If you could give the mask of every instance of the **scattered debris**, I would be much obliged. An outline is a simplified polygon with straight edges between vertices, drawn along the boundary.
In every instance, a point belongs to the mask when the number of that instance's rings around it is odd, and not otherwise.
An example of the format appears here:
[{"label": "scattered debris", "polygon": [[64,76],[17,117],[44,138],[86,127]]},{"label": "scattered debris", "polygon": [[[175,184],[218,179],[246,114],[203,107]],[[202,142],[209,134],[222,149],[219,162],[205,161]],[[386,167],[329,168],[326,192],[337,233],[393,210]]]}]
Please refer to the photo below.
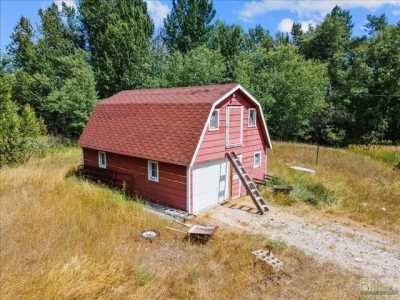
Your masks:
[{"label": "scattered debris", "polygon": [[266,174],[265,173],[264,178],[266,181],[270,181],[274,179],[275,178],[276,178],[274,175],[270,174]]},{"label": "scattered debris", "polygon": [[191,219],[195,216],[188,213],[188,212],[177,209],[175,209],[168,207],[152,202],[144,200],[142,200],[142,201],[147,204],[145,205],[151,208],[151,210],[165,217],[166,216],[171,217],[174,219],[184,222],[187,220]]},{"label": "scattered debris", "polygon": [[361,261],[362,263],[362,259],[358,257],[355,257],[354,259],[355,261],[360,263]]},{"label": "scattered debris", "polygon": [[288,194],[293,190],[293,186],[287,185],[274,185],[273,188],[273,192],[277,193],[281,193]]},{"label": "scattered debris", "polygon": [[285,272],[281,271],[277,273],[274,273],[259,281],[259,283],[262,283],[267,284],[271,283],[277,286],[278,285],[279,285],[281,280],[285,278],[290,279],[292,278],[292,276]]},{"label": "scattered debris", "polygon": [[265,250],[261,249],[259,250],[253,251],[252,253],[256,258],[257,259],[262,261],[266,263],[272,267],[273,272],[276,272],[281,271],[282,267],[283,267],[283,263],[272,254],[271,250]]},{"label": "scattered debris", "polygon": [[189,229],[185,231],[178,229],[170,227],[166,227],[167,229],[186,234],[187,238],[190,240],[194,240],[202,242],[207,242],[208,240],[214,233],[218,227],[218,226],[206,224],[203,225],[197,224],[192,225],[183,223],[178,221],[174,221],[188,228]]},{"label": "scattered debris", "polygon": [[314,175],[315,174],[315,170],[311,169],[298,166],[291,166],[290,168],[295,170],[307,173]]},{"label": "scattered debris", "polygon": [[188,231],[189,234],[192,235],[206,235],[211,236],[215,231],[217,227],[218,226],[212,225],[193,225]]},{"label": "scattered debris", "polygon": [[168,208],[164,210],[164,212],[165,214],[170,216],[176,219],[178,219],[182,221],[189,219],[189,214],[187,212],[175,209],[169,208]]},{"label": "scattered debris", "polygon": [[221,205],[229,208],[234,209],[242,210],[242,211],[250,213],[259,215],[257,208],[252,207],[245,205],[228,201],[226,202],[221,204]]},{"label": "scattered debris", "polygon": [[155,230],[151,229],[152,230],[145,230],[141,231],[141,234],[140,234],[142,238],[151,242],[156,238],[159,236],[159,232]]},{"label": "scattered debris", "polygon": [[265,186],[266,186],[267,182],[268,181],[264,179],[263,181],[263,179],[253,178],[253,182],[258,185]]}]

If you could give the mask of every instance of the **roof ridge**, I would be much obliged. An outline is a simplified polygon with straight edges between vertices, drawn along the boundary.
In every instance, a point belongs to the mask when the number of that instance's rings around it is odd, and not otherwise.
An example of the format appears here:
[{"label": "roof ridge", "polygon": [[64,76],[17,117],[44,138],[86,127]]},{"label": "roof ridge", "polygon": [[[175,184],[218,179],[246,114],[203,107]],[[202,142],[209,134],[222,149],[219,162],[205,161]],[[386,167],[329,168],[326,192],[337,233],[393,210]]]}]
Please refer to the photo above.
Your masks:
[{"label": "roof ridge", "polygon": [[239,85],[238,83],[234,82],[227,82],[225,83],[220,83],[201,85],[193,85],[185,86],[165,87],[151,87],[147,88],[129,89],[125,89],[118,92],[115,95],[125,92],[134,91],[142,91],[161,90],[170,90],[174,89],[179,90],[189,89],[202,88],[212,87],[233,85],[235,86]]},{"label": "roof ridge", "polygon": [[98,104],[120,104],[124,103],[129,104],[146,104],[157,103],[161,104],[174,103],[186,104],[193,103],[212,103],[218,100],[219,98],[240,85],[236,83],[225,83],[219,84],[193,86],[162,88],[157,88],[137,89],[120,91],[112,96],[102,99]]}]

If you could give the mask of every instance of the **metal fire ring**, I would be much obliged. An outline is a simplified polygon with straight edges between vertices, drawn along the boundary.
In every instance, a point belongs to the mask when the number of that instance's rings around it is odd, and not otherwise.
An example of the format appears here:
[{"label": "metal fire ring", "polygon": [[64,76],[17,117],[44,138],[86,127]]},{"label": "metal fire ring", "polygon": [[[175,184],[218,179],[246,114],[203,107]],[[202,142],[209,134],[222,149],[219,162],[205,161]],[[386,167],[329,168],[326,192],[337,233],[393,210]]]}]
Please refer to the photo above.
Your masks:
[{"label": "metal fire ring", "polygon": [[140,235],[142,238],[151,242],[156,239],[159,235],[159,232],[155,230],[151,229],[146,229],[148,230],[142,230],[140,234]]}]

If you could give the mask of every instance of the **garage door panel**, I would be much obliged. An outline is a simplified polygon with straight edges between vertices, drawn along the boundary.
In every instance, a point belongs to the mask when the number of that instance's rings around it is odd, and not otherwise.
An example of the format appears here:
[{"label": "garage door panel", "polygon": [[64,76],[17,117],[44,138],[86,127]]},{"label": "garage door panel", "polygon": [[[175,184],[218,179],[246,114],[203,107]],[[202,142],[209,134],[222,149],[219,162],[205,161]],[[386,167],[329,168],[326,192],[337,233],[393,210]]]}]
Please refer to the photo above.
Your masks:
[{"label": "garage door panel", "polygon": [[228,196],[228,164],[226,160],[220,161],[211,162],[194,167],[193,172],[193,212],[195,213],[224,201]]}]

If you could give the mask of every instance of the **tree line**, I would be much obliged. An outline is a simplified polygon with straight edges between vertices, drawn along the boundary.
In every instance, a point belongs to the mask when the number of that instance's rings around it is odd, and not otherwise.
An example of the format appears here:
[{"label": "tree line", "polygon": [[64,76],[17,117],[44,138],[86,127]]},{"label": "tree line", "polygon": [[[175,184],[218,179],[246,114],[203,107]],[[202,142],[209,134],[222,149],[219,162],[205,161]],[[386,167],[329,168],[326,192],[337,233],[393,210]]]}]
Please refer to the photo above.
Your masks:
[{"label": "tree line", "polygon": [[39,136],[46,133],[65,137],[74,140],[79,136],[96,102],[124,89],[183,86],[230,82],[238,82],[248,89],[262,104],[271,135],[276,139],[310,142],[339,146],[351,143],[398,143],[400,139],[400,23],[388,24],[385,15],[367,17],[366,34],[356,37],[352,35],[353,24],[350,12],[337,6],[316,26],[303,31],[300,24],[294,22],[291,34],[279,33],[273,36],[260,25],[246,31],[239,25],[230,25],[215,19],[216,12],[211,0],[173,0],[171,11],[164,20],[163,27],[156,32],[145,2],[141,0],[81,0],[78,8],[52,5],[39,11],[40,25],[35,29],[27,17],[22,17],[16,25],[6,52],[1,54],[0,75],[0,147],[2,158],[0,165],[28,158]]}]

